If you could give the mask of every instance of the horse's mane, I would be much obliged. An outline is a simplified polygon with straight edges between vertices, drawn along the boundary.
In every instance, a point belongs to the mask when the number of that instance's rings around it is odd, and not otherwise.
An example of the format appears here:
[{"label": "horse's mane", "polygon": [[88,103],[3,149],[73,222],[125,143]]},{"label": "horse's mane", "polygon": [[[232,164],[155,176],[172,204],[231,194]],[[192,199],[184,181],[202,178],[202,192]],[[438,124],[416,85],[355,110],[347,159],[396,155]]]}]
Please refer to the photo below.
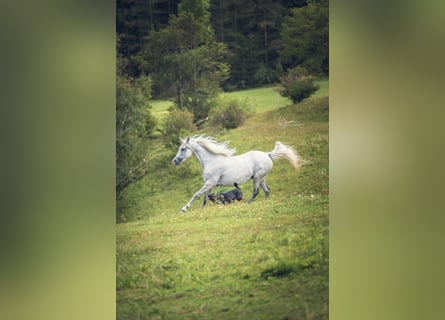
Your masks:
[{"label": "horse's mane", "polygon": [[189,139],[197,143],[211,153],[215,154],[216,155],[222,155],[228,157],[233,156],[236,151],[236,149],[230,147],[227,141],[225,142],[217,142],[213,137],[201,135],[197,135],[199,136],[194,136]]}]

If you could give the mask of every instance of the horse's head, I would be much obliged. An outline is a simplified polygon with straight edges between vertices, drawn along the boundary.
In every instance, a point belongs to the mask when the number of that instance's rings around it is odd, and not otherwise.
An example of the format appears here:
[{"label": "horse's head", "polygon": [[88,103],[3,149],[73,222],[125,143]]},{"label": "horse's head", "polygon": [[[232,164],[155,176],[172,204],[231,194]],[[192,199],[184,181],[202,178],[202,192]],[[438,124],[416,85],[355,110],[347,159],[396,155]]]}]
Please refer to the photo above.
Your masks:
[{"label": "horse's head", "polygon": [[181,139],[182,142],[175,157],[173,158],[172,163],[178,166],[179,165],[184,161],[190,157],[193,153],[190,148],[189,141],[190,143],[190,138],[186,138],[188,139]]}]

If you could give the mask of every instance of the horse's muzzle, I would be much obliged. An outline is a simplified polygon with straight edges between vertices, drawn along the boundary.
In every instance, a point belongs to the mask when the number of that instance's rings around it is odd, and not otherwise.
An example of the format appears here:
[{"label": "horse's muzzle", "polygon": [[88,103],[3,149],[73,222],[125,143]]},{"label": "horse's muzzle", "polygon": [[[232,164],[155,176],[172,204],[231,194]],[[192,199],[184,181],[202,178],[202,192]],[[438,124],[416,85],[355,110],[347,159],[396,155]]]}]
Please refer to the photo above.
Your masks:
[{"label": "horse's muzzle", "polygon": [[175,158],[171,161],[172,163],[173,164],[177,166],[182,162],[182,159],[179,159]]}]

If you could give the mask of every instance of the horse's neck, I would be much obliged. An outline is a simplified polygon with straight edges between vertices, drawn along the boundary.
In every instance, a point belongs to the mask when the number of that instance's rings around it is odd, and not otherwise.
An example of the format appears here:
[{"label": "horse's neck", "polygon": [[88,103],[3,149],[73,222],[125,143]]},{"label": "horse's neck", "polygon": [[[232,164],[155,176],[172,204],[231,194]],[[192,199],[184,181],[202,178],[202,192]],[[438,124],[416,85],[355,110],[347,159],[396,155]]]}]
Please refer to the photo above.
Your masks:
[{"label": "horse's neck", "polygon": [[216,155],[215,155],[211,153],[207,150],[201,146],[197,145],[194,149],[194,153],[196,157],[197,157],[203,168],[204,168],[206,164],[210,163],[211,161],[215,159]]}]

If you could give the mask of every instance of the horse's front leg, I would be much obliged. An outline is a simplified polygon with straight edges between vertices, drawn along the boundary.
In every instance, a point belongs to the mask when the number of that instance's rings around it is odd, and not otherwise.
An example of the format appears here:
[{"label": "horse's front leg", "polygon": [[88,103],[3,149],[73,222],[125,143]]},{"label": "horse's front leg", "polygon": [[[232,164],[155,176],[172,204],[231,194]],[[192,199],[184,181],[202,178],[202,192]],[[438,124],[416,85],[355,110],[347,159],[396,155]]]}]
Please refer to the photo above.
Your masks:
[{"label": "horse's front leg", "polygon": [[195,200],[202,194],[208,191],[210,191],[213,186],[213,184],[208,182],[206,182],[201,189],[196,192],[190,200],[181,210],[181,211],[186,212],[189,207],[190,209],[190,207],[194,200]]}]

